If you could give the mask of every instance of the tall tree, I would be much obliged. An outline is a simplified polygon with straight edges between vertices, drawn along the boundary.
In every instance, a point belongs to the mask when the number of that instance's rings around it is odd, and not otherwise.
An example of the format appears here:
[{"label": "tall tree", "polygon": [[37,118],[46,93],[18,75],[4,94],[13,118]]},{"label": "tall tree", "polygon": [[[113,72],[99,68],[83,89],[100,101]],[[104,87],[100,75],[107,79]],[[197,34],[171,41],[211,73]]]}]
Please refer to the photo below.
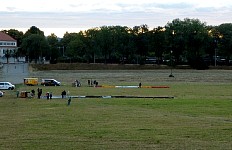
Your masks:
[{"label": "tall tree", "polygon": [[144,64],[145,62],[146,57],[148,54],[149,37],[149,29],[147,25],[140,25],[142,26],[137,26],[133,27],[133,30],[132,31],[134,35],[137,48],[137,53],[140,58],[140,64]]},{"label": "tall tree", "polygon": [[91,62],[91,59],[94,64],[96,61],[96,57],[99,57],[100,50],[99,49],[99,44],[97,42],[97,35],[99,31],[99,29],[97,28],[94,28],[90,29],[85,32],[86,38],[85,43],[86,41],[86,53],[85,55],[87,62]]},{"label": "tall tree", "polygon": [[59,56],[61,56],[61,54],[58,47],[58,37],[53,33],[47,37],[47,41],[50,48],[50,55],[45,56],[50,58],[46,58],[49,59],[51,63],[56,63]]},{"label": "tall tree", "polygon": [[84,33],[82,32],[78,32],[80,33],[65,33],[65,34],[62,40],[61,39],[61,44],[65,49],[64,55],[69,57],[71,60],[71,58],[76,61],[85,61],[84,55],[85,55],[86,46],[84,41],[85,41]]},{"label": "tall tree", "polygon": [[29,56],[29,61],[35,60],[36,63],[39,60],[41,62],[43,61],[43,57],[44,57],[50,54],[49,48],[46,38],[45,40],[44,32],[40,30],[40,29],[35,26],[33,26],[29,29],[27,30],[23,37],[21,48],[25,51],[26,51],[28,58]]},{"label": "tall tree", "polygon": [[166,35],[165,32],[165,28],[161,27],[157,27],[157,28],[152,29],[154,30],[149,31],[149,51],[150,55],[154,57],[154,56],[158,58],[158,62],[156,63],[160,64],[162,61],[164,54],[165,50],[167,49],[166,45],[167,45]]},{"label": "tall tree", "polygon": [[43,61],[43,57],[47,56],[47,54],[49,51],[49,47],[47,41],[44,36],[36,34],[32,34],[28,36],[29,37],[24,38],[22,44],[22,48],[27,50],[27,56],[29,57],[29,61],[35,60],[36,64],[38,60],[41,62]]},{"label": "tall tree", "polygon": [[127,32],[128,28],[126,27],[117,26],[113,26],[111,27],[112,35],[112,47],[113,53],[112,51],[114,59],[115,62],[119,62],[124,63],[128,58],[128,53],[131,51],[127,49],[129,43],[128,34],[128,30]]},{"label": "tall tree", "polygon": [[67,53],[66,51],[67,56],[71,58],[76,61],[80,62],[84,62],[85,61],[84,57],[85,51],[85,46],[84,42],[80,39],[76,38],[78,39],[73,40],[70,42],[69,43],[67,47]]},{"label": "tall tree", "polygon": [[105,26],[102,26],[99,31],[96,37],[96,41],[98,44],[102,55],[104,59],[104,63],[106,63],[108,62],[106,61],[111,59],[112,47],[112,41],[113,41],[112,37],[112,33],[109,27]]},{"label": "tall tree", "polygon": [[25,32],[24,36],[26,37],[32,35],[30,34],[35,34],[39,35],[44,36],[44,32],[39,29],[39,28],[35,26],[32,26]]},{"label": "tall tree", "polygon": [[228,57],[228,58],[232,57],[232,23],[225,23],[220,25],[215,29],[219,32],[218,33],[215,37],[217,41],[218,51],[219,55],[223,55]]},{"label": "tall tree", "polygon": [[208,34],[206,27],[206,24],[201,22],[197,19],[193,19],[185,18],[182,22],[180,19],[176,19],[169,23],[165,26],[169,41],[169,43],[173,43],[171,45],[173,52],[174,55],[178,63],[181,55],[187,55],[183,57],[187,57],[194,65],[200,66],[198,63],[200,57],[204,54],[205,50],[205,44]]}]

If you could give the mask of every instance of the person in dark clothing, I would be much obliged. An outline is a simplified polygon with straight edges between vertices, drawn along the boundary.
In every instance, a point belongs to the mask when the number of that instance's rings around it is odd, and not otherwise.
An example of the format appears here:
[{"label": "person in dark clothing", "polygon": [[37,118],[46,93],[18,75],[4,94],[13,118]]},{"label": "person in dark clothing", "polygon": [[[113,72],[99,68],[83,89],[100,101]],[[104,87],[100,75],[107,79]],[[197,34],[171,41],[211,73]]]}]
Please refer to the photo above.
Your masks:
[{"label": "person in dark clothing", "polygon": [[38,99],[40,99],[42,94],[42,89],[39,89],[38,87]]},{"label": "person in dark clothing", "polygon": [[71,97],[69,97],[68,102],[68,106],[70,106],[71,101]]},{"label": "person in dark clothing", "polygon": [[90,86],[90,80],[88,80],[88,86]]},{"label": "person in dark clothing", "polygon": [[35,94],[35,90],[34,89],[32,90],[31,91],[33,97]]},{"label": "person in dark clothing", "polygon": [[49,97],[50,95],[50,99],[52,99],[52,93],[51,91]]},{"label": "person in dark clothing", "polygon": [[49,100],[49,92],[46,93],[47,100]]},{"label": "person in dark clothing", "polygon": [[140,81],[139,86],[140,89],[142,85]]},{"label": "person in dark clothing", "polygon": [[63,99],[64,98],[66,97],[66,91],[64,90],[61,94]]},{"label": "person in dark clothing", "polygon": [[37,91],[38,99],[40,99],[40,89],[38,87]]}]

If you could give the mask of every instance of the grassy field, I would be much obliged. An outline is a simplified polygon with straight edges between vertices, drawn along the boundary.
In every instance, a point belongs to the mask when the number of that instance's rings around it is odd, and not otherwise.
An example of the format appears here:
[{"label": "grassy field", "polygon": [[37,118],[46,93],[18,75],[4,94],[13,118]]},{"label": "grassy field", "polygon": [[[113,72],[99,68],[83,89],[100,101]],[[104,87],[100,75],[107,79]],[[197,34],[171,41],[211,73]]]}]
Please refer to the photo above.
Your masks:
[{"label": "grassy field", "polygon": [[[5,91],[5,96],[0,99],[0,149],[89,149],[169,149],[184,150],[188,149],[227,150],[232,149],[232,83],[231,71],[215,70],[200,71],[192,70],[173,70],[175,78],[168,78],[170,70],[162,70],[124,71],[120,70],[116,71],[64,71],[42,71],[32,72],[30,76],[35,76],[40,79],[45,78],[54,78],[62,82],[62,86],[58,87],[50,87],[17,85],[17,89],[13,91]],[[63,90],[69,91],[71,95],[122,95],[145,96],[174,96],[174,99],[147,99],[143,98],[129,99],[110,99],[84,98],[72,99],[71,105],[67,107],[67,99],[54,99],[50,100],[33,98],[16,98],[16,90],[23,91],[30,91],[38,88],[42,88],[44,93],[48,91],[59,97]],[[97,80],[100,85],[136,85],[140,82],[144,85],[165,85],[171,87],[166,89],[160,89],[138,88],[134,89],[124,88],[95,88],[87,86],[87,79]],[[76,78],[82,82],[82,87],[78,88],[72,87],[71,84]]]}]

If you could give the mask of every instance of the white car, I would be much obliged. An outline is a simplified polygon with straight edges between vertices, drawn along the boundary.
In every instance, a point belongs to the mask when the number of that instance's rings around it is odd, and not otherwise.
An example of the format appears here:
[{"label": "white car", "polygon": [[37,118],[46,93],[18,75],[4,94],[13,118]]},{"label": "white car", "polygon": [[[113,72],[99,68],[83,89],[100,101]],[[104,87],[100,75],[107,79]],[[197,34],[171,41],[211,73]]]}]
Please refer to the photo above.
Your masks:
[{"label": "white car", "polygon": [[11,90],[15,89],[15,85],[14,85],[9,82],[0,82],[0,90]]},{"label": "white car", "polygon": [[1,90],[0,92],[0,96],[1,98],[4,94]]}]

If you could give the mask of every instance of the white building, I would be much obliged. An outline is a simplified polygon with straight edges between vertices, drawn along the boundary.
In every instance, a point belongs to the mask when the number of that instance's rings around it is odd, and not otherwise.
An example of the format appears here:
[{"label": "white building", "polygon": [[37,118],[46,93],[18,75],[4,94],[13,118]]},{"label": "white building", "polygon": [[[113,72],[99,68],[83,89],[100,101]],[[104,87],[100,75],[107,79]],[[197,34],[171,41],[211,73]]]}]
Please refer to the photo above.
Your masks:
[{"label": "white building", "polygon": [[[16,40],[10,36],[6,34],[5,33],[0,31],[0,59],[1,57],[0,62],[6,63],[6,61],[7,59],[5,55],[8,54],[11,56],[16,53],[18,48],[17,45],[17,40]],[[8,58],[10,59],[8,61],[12,62],[12,58]]]}]

